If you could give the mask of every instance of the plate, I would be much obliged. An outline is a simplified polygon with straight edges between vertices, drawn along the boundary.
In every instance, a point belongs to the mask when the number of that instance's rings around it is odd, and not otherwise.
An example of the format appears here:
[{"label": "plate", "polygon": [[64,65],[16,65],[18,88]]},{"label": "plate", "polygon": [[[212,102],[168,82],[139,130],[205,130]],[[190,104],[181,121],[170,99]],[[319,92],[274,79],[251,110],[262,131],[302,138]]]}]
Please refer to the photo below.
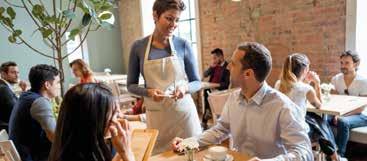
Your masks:
[{"label": "plate", "polygon": [[[206,161],[220,161],[218,160],[213,160],[210,154],[206,154],[206,156],[205,154],[203,160]],[[226,155],[226,159],[222,161],[233,161],[234,159],[234,157],[232,155],[228,154]]]}]

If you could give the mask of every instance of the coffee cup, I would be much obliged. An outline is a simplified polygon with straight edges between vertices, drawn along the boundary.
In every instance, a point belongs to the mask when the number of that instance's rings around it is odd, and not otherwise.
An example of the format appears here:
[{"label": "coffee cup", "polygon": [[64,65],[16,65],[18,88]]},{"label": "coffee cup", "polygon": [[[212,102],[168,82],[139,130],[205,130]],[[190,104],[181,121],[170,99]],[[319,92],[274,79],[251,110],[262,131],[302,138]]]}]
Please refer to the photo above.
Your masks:
[{"label": "coffee cup", "polygon": [[210,147],[208,151],[210,155],[211,158],[216,161],[224,161],[226,158],[228,150],[226,147],[220,146],[212,146],[214,147]]}]

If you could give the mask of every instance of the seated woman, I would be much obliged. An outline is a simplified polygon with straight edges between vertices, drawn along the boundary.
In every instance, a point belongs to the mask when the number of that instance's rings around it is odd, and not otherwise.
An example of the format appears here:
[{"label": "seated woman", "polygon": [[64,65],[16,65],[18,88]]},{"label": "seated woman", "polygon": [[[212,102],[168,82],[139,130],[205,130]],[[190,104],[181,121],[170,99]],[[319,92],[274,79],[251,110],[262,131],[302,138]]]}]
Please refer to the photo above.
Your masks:
[{"label": "seated woman", "polygon": [[[131,146],[131,131],[128,122],[125,120],[118,119],[119,113],[119,108],[113,97],[112,93],[106,85],[94,83],[88,83],[86,84],[80,84],[73,87],[67,92],[62,103],[57,123],[56,134],[49,157],[49,161],[69,161],[73,160],[82,161],[109,161],[114,160],[131,161],[135,161]],[[108,145],[107,136],[111,136],[111,141],[114,149],[117,153],[115,157],[112,156],[111,149]]]},{"label": "seated woman", "polygon": [[[285,63],[284,63],[280,79],[281,80],[276,83],[275,88],[281,92],[287,95],[294,103],[298,105],[299,109],[294,110],[295,116],[300,121],[304,122],[304,127],[309,131],[309,135],[311,139],[315,139],[319,142],[322,152],[327,155],[327,160],[335,161],[339,161],[341,158],[338,156],[336,146],[335,139],[332,131],[327,122],[325,121],[319,116],[314,113],[307,112],[307,101],[317,108],[321,108],[321,99],[320,80],[318,75],[314,72],[309,70],[309,66],[310,62],[306,55],[297,53],[287,56]],[[309,84],[313,84],[313,87]]]},{"label": "seated woman", "polygon": [[97,82],[94,77],[93,74],[92,70],[89,67],[82,59],[76,59],[69,64],[72,69],[73,74],[79,79],[79,83],[95,83]]}]

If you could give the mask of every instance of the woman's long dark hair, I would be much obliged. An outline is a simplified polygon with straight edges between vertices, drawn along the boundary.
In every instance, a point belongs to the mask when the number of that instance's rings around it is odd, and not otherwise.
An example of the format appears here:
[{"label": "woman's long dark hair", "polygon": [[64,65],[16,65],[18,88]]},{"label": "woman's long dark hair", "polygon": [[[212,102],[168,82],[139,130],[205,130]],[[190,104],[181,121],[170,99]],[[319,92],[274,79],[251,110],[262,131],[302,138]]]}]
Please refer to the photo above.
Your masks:
[{"label": "woman's long dark hair", "polygon": [[80,84],[73,87],[67,92],[61,105],[59,117],[57,123],[56,133],[50,154],[49,161],[69,161],[73,160],[78,161],[111,161],[112,157],[111,152],[105,142],[104,137],[108,124],[110,118],[109,117],[115,107],[114,104],[114,99],[111,91],[106,85],[95,83],[89,83],[87,84]]}]

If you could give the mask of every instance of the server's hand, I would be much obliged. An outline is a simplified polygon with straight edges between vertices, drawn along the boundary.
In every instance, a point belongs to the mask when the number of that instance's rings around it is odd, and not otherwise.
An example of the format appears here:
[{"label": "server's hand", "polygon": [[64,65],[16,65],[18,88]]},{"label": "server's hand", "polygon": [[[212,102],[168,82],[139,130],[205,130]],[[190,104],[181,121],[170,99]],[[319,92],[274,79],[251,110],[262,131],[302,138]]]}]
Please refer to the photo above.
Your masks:
[{"label": "server's hand", "polygon": [[164,98],[164,92],[158,89],[148,89],[148,96],[152,98],[153,98],[154,101],[159,102],[163,100]]},{"label": "server's hand", "polygon": [[173,97],[177,100],[178,99],[182,99],[186,93],[188,87],[185,85],[186,86],[182,86],[176,87],[176,89],[173,95],[175,96]]}]

